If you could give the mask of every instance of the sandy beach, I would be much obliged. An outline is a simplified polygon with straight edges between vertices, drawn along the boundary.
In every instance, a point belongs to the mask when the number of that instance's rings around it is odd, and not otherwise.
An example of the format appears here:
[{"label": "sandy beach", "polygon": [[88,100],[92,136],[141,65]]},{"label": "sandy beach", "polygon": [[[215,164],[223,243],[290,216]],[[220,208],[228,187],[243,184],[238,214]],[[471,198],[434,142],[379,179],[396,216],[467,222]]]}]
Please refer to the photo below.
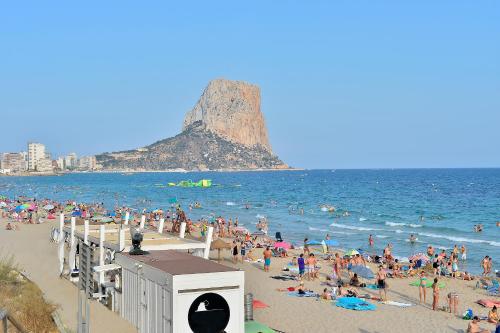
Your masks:
[{"label": "sandy beach", "polygon": [[[56,223],[52,221],[41,224],[19,224],[19,230],[13,231],[5,231],[6,219],[0,219],[0,252],[4,255],[13,255],[15,261],[29,279],[38,285],[45,295],[45,299],[59,306],[57,313],[69,332],[76,331],[77,323],[77,303],[78,297],[77,288],[68,280],[59,278],[57,250],[56,244],[49,242],[50,230]],[[135,328],[126,321],[97,302],[91,302],[91,332],[136,332]]]},{"label": "sandy beach", "polygon": [[[245,270],[245,292],[253,294],[255,299],[262,301],[270,307],[263,309],[255,309],[254,314],[255,319],[277,330],[289,333],[314,332],[329,332],[333,331],[367,333],[402,332],[465,332],[468,322],[448,312],[431,310],[431,290],[428,291],[426,304],[419,304],[418,295],[418,288],[408,285],[417,278],[389,279],[388,300],[414,304],[406,308],[370,301],[377,306],[376,311],[353,311],[336,307],[332,302],[308,298],[291,297],[277,289],[298,285],[297,281],[281,281],[273,279],[269,276],[278,275],[291,258],[273,258],[270,273],[263,272],[262,263],[231,263],[230,251],[223,251],[223,264]],[[67,327],[73,330],[76,326],[77,290],[68,280],[58,278],[56,245],[49,242],[49,232],[55,221],[32,225],[21,224],[18,231],[5,231],[6,219],[0,221],[0,239],[3,254],[12,254],[27,276],[43,290],[47,300],[59,305],[59,316]],[[459,294],[459,314],[471,307],[475,314],[486,315],[488,310],[475,303],[479,299],[488,297],[485,291],[474,289],[475,281],[454,280],[450,278],[441,278],[447,285],[441,292],[440,306],[446,306],[446,295],[452,291]],[[135,332],[134,328],[125,321],[98,303],[92,302],[92,332]],[[319,280],[312,282],[305,280],[305,287],[319,293],[324,289]],[[324,275],[332,270],[330,263],[320,261],[321,268],[320,275]],[[493,331],[494,325],[482,321],[480,325]],[[377,296],[378,292],[365,289],[359,290],[364,294],[369,293]],[[255,258],[260,258],[262,249],[255,249],[254,254]],[[211,256],[214,260],[218,253],[212,252]],[[374,265],[369,266],[375,271]]]}]

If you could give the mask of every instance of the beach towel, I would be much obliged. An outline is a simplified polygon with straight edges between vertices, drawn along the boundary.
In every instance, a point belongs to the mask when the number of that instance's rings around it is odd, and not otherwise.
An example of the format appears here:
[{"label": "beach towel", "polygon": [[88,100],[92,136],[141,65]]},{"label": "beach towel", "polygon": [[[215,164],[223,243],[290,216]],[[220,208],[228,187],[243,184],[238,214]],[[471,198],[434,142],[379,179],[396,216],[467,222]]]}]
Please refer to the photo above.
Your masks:
[{"label": "beach towel", "polygon": [[[420,280],[416,280],[416,281],[410,283],[411,286],[417,286],[417,288],[420,284]],[[442,289],[443,288],[445,287],[445,283],[443,281],[439,281],[441,282],[438,282],[438,288]],[[429,280],[428,282],[427,280],[426,288],[432,288],[433,281]]]},{"label": "beach towel", "polygon": [[277,276],[271,276],[271,278],[284,281],[296,280],[297,279],[293,276],[289,275],[281,275]]},{"label": "beach towel", "polygon": [[493,308],[493,306],[500,307],[500,300],[484,299],[480,299],[482,300],[478,300],[477,303],[485,307],[489,308]]},{"label": "beach towel", "polygon": [[318,297],[320,296],[316,293],[308,291],[303,294],[298,294],[300,293],[293,291],[295,292],[288,292],[288,296],[293,297]]},{"label": "beach towel", "polygon": [[268,305],[259,300],[253,300],[253,307],[254,309],[258,309],[267,308],[268,306]]},{"label": "beach towel", "polygon": [[336,307],[341,307],[347,309],[359,311],[372,311],[376,309],[375,305],[368,302],[366,300],[354,297],[341,297],[343,298],[338,298],[335,303]]},{"label": "beach towel", "polygon": [[378,286],[375,284],[370,284],[366,286],[367,289],[376,290],[378,290]]},{"label": "beach towel", "polygon": [[414,305],[409,303],[404,303],[392,301],[384,301],[383,304],[395,306],[400,307],[410,307]]}]

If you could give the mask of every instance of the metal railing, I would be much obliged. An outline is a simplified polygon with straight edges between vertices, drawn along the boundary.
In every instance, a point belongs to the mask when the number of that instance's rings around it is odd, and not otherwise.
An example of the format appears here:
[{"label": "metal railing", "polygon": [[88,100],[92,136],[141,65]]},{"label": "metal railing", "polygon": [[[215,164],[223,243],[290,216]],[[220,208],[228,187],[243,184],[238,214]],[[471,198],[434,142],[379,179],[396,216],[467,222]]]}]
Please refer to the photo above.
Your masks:
[{"label": "metal railing", "polygon": [[24,329],[18,321],[14,318],[8,314],[7,310],[1,309],[0,310],[0,321],[2,322],[3,332],[3,333],[7,333],[8,331],[8,322],[10,322],[12,326],[16,328],[18,332],[24,333],[28,333],[28,331]]}]

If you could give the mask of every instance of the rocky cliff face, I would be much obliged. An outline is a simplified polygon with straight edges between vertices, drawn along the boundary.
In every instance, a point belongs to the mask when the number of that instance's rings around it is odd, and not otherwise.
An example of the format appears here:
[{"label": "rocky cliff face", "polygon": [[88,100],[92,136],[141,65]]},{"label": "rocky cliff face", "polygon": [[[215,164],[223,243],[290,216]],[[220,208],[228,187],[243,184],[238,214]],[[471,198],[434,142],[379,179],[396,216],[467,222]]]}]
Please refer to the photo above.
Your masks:
[{"label": "rocky cliff face", "polygon": [[260,110],[260,92],[258,87],[244,82],[218,79],[210,82],[193,110],[186,115],[182,133],[174,137],[159,141],[151,145],[133,150],[96,155],[97,163],[107,170],[170,170],[174,169],[195,170],[226,170],[249,169],[283,169],[289,167],[272,153],[263,116]]},{"label": "rocky cliff face", "polygon": [[192,111],[187,114],[184,121],[184,129],[196,122],[200,121],[203,127],[230,141],[250,147],[259,145],[266,150],[271,151],[271,147],[269,143],[268,135],[263,116],[260,109],[260,91],[259,87],[240,81],[232,81],[221,79],[217,79],[210,82]]}]

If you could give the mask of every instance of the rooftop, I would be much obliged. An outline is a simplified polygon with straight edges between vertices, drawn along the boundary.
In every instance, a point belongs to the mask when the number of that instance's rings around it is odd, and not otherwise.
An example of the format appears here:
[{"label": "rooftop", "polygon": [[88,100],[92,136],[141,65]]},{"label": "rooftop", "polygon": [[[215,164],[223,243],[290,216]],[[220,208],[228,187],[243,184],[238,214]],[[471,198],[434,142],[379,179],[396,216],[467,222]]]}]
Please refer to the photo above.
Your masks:
[{"label": "rooftop", "polygon": [[172,275],[180,275],[206,273],[226,272],[237,271],[236,269],[219,264],[212,261],[195,256],[186,253],[173,250],[164,250],[160,251],[152,251],[147,255],[133,255],[123,252],[120,254],[131,259],[151,266]]}]

